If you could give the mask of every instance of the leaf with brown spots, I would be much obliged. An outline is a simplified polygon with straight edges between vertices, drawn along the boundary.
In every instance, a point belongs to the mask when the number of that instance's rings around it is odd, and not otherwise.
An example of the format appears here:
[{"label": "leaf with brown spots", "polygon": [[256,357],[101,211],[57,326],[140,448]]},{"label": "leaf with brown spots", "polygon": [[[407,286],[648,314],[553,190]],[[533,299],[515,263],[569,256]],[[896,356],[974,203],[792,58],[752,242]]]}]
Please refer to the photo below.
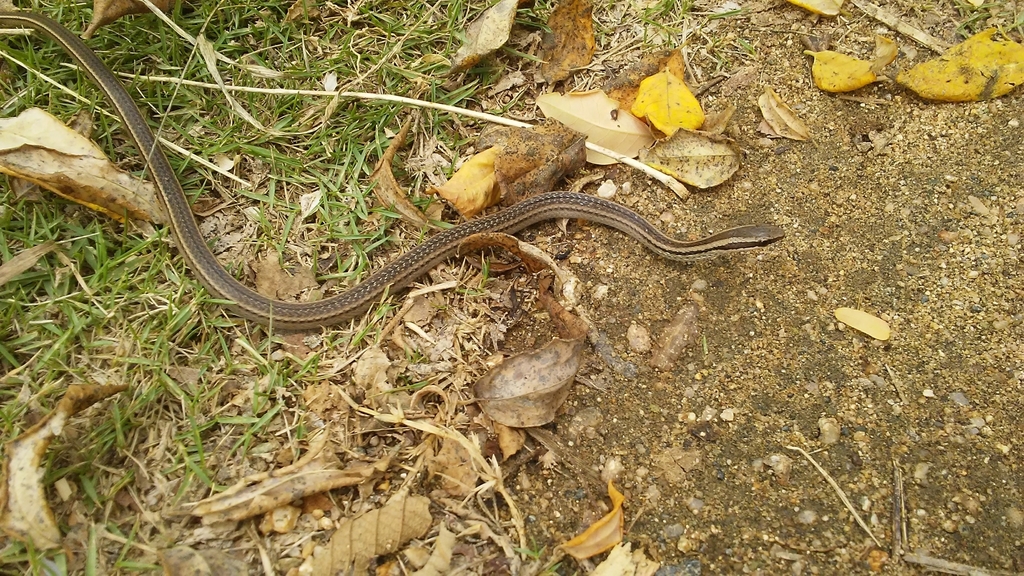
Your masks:
[{"label": "leaf with brown spots", "polygon": [[595,51],[596,44],[593,27],[592,5],[590,0],[561,0],[549,17],[548,26],[551,32],[545,35],[542,46],[544,62],[541,66],[540,73],[546,82],[553,83],[568,78],[574,69],[583,67],[589,64]]},{"label": "leaf with brown spots", "polygon": [[454,74],[468,69],[475,65],[481,60],[503,46],[508,41],[515,18],[517,8],[520,0],[502,0],[486,10],[475,20],[467,26],[465,41],[455,55],[450,73]]}]

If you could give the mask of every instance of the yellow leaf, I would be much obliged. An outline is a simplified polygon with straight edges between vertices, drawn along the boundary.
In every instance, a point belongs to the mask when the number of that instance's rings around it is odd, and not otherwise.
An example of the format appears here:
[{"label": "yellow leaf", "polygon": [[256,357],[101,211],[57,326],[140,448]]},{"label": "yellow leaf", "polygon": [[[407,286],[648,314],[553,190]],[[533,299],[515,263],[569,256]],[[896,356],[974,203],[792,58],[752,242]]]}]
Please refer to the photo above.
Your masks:
[{"label": "yellow leaf", "polygon": [[892,63],[897,57],[899,50],[899,46],[891,39],[881,36],[875,35],[875,46],[872,61],[872,71],[877,74],[885,67]]},{"label": "yellow leaf", "polygon": [[875,81],[878,77],[872,70],[872,63],[839,53],[831,51],[823,51],[819,52],[805,51],[804,53],[810,55],[815,59],[812,68],[812,74],[815,84],[819,89],[829,92],[846,92],[858,89]]},{"label": "yellow leaf", "polygon": [[606,515],[589,527],[582,533],[560,546],[566,553],[577,559],[585,559],[609,550],[621,541],[623,536],[624,515],[622,509],[622,505],[625,499],[623,495],[614,488],[610,480],[608,484],[609,496],[612,502],[612,510]]},{"label": "yellow leaf", "polygon": [[1006,94],[1024,82],[1024,46],[1008,40],[1000,41],[992,39],[997,29],[989,29],[974,36],[948,50],[943,56],[918,65],[898,75],[897,81],[923,98],[927,99],[952,102],[973,101],[995,98]]},{"label": "yellow leaf", "polygon": [[844,0],[787,0],[792,4],[810,11],[814,13],[829,16],[835,16],[839,14]]},{"label": "yellow leaf", "polygon": [[468,218],[493,205],[500,199],[500,191],[497,185],[494,170],[494,164],[495,160],[502,149],[496,146],[479,153],[470,158],[452,177],[449,182],[440,187],[431,187],[430,191],[441,196],[450,202],[464,217]]},{"label": "yellow leaf", "polygon": [[[572,93],[563,95],[556,93],[543,94],[537,98],[537,105],[546,116],[557,120],[573,129],[586,135],[589,141],[631,158],[636,156],[639,150],[648,146],[655,141],[648,126],[627,111],[619,108],[618,102],[610,98],[601,89],[583,93]],[[604,155],[587,150],[587,161],[596,164],[614,164],[614,160]]]},{"label": "yellow leaf", "polygon": [[659,130],[669,136],[673,135],[679,128],[696,129],[704,123],[704,114],[699,103],[682,80],[668,71],[663,71],[646,78],[641,82],[637,96],[631,110],[633,114],[641,118],[645,117]]},{"label": "yellow leaf", "polygon": [[889,325],[884,320],[866,312],[856,309],[844,307],[834,310],[835,317],[846,325],[859,331],[874,339],[884,341],[889,339],[891,334]]}]

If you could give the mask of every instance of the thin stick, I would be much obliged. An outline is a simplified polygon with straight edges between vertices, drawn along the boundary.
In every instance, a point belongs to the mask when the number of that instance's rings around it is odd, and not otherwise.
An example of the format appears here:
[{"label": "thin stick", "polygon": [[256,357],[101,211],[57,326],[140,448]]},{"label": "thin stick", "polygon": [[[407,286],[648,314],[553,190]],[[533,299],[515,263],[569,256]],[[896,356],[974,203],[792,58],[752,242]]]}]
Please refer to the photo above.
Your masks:
[{"label": "thin stick", "polygon": [[893,474],[892,517],[892,540],[890,557],[898,561],[901,557],[903,553],[903,544],[906,535],[905,518],[905,506],[903,476],[901,467],[898,461],[892,457]]},{"label": "thin stick", "polygon": [[895,15],[866,0],[851,0],[852,4],[856,6],[866,14],[896,31],[909,37],[939,54],[943,53],[949,48],[948,44],[905,22]]},{"label": "thin stick", "polygon": [[1013,572],[998,570],[991,570],[954,562],[947,561],[924,554],[916,553],[907,553],[903,558],[908,562],[920,565],[930,569],[949,574],[953,574],[965,576],[1020,576],[1020,572]]},{"label": "thin stick", "polygon": [[843,491],[830,475],[814,460],[812,456],[802,449],[795,446],[787,446],[787,449],[798,452],[804,456],[813,465],[832,487],[858,523],[880,549],[882,547],[879,541],[873,534],[865,522],[857,512]]}]

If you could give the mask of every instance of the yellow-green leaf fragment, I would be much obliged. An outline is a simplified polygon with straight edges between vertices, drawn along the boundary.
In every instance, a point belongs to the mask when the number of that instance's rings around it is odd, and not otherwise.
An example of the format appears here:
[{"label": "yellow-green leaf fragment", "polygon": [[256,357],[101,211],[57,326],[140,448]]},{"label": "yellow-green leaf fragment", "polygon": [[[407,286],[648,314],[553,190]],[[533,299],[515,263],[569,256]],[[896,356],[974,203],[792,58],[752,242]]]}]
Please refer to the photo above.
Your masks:
[{"label": "yellow-green leaf fragment", "polygon": [[985,100],[1005,95],[1024,82],[1024,46],[1008,40],[994,40],[996,29],[988,29],[951,48],[942,56],[918,65],[908,71],[902,72],[897,76],[897,81],[923,98],[933,100],[955,102]]},{"label": "yellow-green leaf fragment", "polygon": [[805,51],[804,53],[813,56],[812,76],[817,87],[822,90],[835,93],[847,92],[858,89],[875,81],[877,77],[872,68],[872,63],[843,54],[832,51],[823,51],[819,52]]},{"label": "yellow-green leaf fragment", "polygon": [[645,78],[641,83],[631,111],[635,115],[642,118],[646,117],[654,127],[669,136],[673,135],[680,128],[693,130],[701,127],[704,121],[704,114],[699,102],[683,81],[667,70]]},{"label": "yellow-green leaf fragment", "polygon": [[869,313],[856,309],[844,307],[835,310],[834,314],[837,320],[858,331],[876,340],[885,341],[889,339],[891,334],[890,328],[887,322]]},{"label": "yellow-green leaf fragment", "polygon": [[687,130],[678,130],[673,136],[658,143],[651,149],[642,150],[640,154],[641,161],[686,183],[703,189],[715,186],[729,179],[740,168],[741,152],[729,138],[719,135]]},{"label": "yellow-green leaf fragment", "polygon": [[836,16],[840,13],[840,9],[844,0],[787,0],[792,4],[810,11],[817,14],[828,16]]}]

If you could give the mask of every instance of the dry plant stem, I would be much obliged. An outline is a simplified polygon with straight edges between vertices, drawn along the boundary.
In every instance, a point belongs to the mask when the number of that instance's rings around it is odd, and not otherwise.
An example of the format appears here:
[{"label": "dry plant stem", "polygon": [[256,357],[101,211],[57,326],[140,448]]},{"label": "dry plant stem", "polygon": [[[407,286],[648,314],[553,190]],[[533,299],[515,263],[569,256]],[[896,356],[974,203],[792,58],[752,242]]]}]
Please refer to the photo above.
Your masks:
[{"label": "dry plant stem", "polygon": [[[224,86],[225,90],[277,95],[300,95],[333,97],[392,102],[423,108],[433,109],[512,127],[523,128],[533,127],[527,123],[458,107],[393,95],[357,92],[283,89],[274,89],[234,86]],[[660,182],[669,188],[681,199],[687,199],[689,191],[684,184],[665,174],[637,160],[622,155],[606,148],[587,142],[586,148],[611,157],[620,162],[643,172],[650,177]],[[137,80],[178,83],[189,86],[220,90],[218,85],[169,77],[119,74]]]},{"label": "dry plant stem", "polygon": [[923,566],[929,569],[948,574],[953,574],[967,576],[1020,576],[1020,572],[1013,572],[998,570],[991,570],[968,565],[944,560],[923,554],[917,553],[908,553],[903,556],[904,561]]},{"label": "dry plant stem", "polygon": [[943,53],[949,48],[948,44],[903,21],[896,16],[876,5],[865,0],[851,0],[852,4],[856,6],[866,14],[896,31],[909,37],[939,54]]},{"label": "dry plant stem", "polygon": [[786,446],[787,449],[798,452],[804,456],[819,472],[836,492],[839,497],[861,527],[869,536],[878,547],[882,547],[879,541],[873,534],[865,522],[857,512],[843,491],[831,476],[815,461],[811,455],[799,447],[793,446]]},{"label": "dry plant stem", "polygon": [[892,526],[892,540],[890,557],[897,560],[903,555],[903,545],[905,534],[905,505],[903,489],[903,479],[902,470],[897,460],[893,457],[892,462],[893,467]]},{"label": "dry plant stem", "polygon": [[385,414],[360,405],[353,400],[345,391],[338,390],[342,397],[349,406],[355,411],[388,424],[400,424],[430,434],[456,441],[469,453],[481,473],[490,477],[489,481],[497,493],[502,495],[509,510],[515,527],[519,537],[519,546],[525,549],[527,545],[524,518],[504,485],[500,467],[496,461],[490,462],[486,460],[475,445],[459,432],[445,428],[439,427],[427,421],[421,420],[410,420],[406,418],[399,407],[392,407],[393,414]]}]

